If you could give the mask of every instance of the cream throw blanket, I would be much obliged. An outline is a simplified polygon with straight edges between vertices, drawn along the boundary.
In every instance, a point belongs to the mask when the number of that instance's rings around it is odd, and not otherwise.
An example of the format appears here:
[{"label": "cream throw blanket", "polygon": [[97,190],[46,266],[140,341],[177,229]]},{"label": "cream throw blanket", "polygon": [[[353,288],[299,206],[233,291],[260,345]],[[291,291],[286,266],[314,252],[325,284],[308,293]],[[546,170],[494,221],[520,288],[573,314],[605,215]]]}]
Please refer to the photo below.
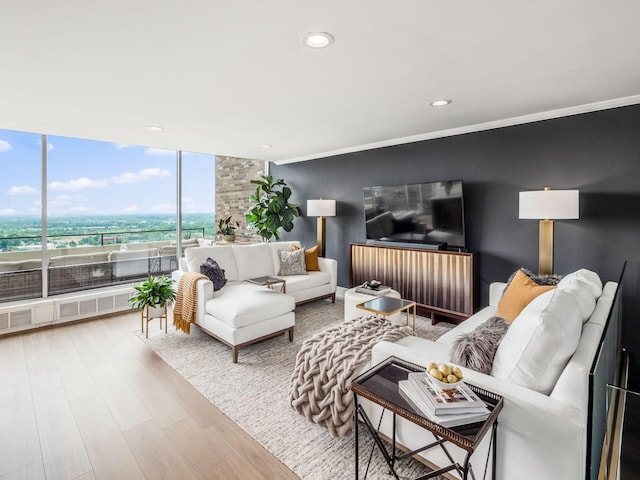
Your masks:
[{"label": "cream throw blanket", "polygon": [[195,321],[196,308],[197,302],[197,293],[196,288],[198,280],[203,279],[209,280],[206,276],[196,272],[185,272],[181,277],[178,284],[178,288],[173,313],[173,323],[175,327],[188,334],[190,333],[190,324]]},{"label": "cream throw blanket", "polygon": [[326,427],[334,438],[348,435],[352,431],[354,403],[350,385],[360,367],[370,359],[372,346],[384,340],[392,342],[413,334],[412,327],[396,325],[375,316],[352,319],[319,333],[303,343],[297,357],[289,391],[289,401],[293,408],[311,422]]}]

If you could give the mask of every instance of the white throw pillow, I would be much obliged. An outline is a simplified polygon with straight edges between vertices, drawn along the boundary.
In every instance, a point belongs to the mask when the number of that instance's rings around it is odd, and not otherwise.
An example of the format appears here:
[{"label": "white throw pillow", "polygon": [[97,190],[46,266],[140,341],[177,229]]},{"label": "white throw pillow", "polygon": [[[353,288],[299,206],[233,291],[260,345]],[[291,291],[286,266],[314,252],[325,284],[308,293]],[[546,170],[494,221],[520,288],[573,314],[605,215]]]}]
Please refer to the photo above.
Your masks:
[{"label": "white throw pillow", "polygon": [[576,300],[580,313],[583,325],[589,319],[595,308],[597,300],[602,294],[602,283],[598,275],[590,270],[582,269],[567,275],[558,283],[557,288],[571,294]]},{"label": "white throw pillow", "polygon": [[238,279],[241,281],[248,279],[275,275],[273,265],[271,249],[267,243],[260,243],[252,245],[234,245],[233,249],[238,270]]},{"label": "white throw pillow", "polygon": [[571,294],[559,289],[554,289],[539,296],[523,309],[509,328],[496,352],[494,359],[491,375],[546,394],[550,393],[568,361],[577,348],[581,334],[582,324],[576,299]]},{"label": "white throw pillow", "polygon": [[238,272],[232,246],[219,245],[217,246],[197,247],[193,247],[185,250],[185,257],[188,271],[193,272],[200,272],[200,265],[206,262],[207,258],[211,258],[216,261],[221,268],[225,271],[225,276],[228,281],[238,281]]}]

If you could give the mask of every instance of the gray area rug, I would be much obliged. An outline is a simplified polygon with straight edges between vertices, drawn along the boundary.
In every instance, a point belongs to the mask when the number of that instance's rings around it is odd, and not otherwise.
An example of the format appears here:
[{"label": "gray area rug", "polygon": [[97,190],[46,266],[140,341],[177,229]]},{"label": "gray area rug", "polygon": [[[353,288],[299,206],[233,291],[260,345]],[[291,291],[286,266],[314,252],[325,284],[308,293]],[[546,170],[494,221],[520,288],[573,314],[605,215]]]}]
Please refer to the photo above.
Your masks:
[{"label": "gray area rug", "polygon": [[[354,478],[354,448],[353,435],[345,438],[333,438],[326,429],[308,422],[289,405],[287,399],[291,375],[294,368],[296,355],[303,341],[314,334],[343,321],[343,303],[338,301],[334,304],[327,300],[323,300],[296,307],[295,341],[290,343],[286,335],[240,349],[238,364],[232,364],[231,350],[196,327],[187,335],[171,327],[168,336],[161,330],[151,331],[146,343],[218,408],[304,480],[349,479]],[[430,320],[418,317],[416,325],[416,335],[434,340],[448,331],[453,325],[442,323],[432,326]],[[380,453],[375,449],[368,478],[373,479],[392,478]],[[428,470],[415,460],[399,465],[400,478],[414,478]],[[372,443],[368,432],[361,435],[361,470],[367,461]]]}]

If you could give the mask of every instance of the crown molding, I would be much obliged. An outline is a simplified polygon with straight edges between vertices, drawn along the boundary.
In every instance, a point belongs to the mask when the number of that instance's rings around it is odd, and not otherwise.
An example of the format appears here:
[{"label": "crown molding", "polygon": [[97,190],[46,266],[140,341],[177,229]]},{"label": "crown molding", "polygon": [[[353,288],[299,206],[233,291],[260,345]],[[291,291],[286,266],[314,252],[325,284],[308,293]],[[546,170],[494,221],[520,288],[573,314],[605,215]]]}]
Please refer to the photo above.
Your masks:
[{"label": "crown molding", "polygon": [[626,97],[559,109],[477,124],[411,136],[391,139],[373,143],[350,147],[299,157],[274,161],[275,165],[280,165],[299,162],[380,148],[416,142],[477,132],[535,122],[581,114],[621,107],[640,104],[640,95]]}]

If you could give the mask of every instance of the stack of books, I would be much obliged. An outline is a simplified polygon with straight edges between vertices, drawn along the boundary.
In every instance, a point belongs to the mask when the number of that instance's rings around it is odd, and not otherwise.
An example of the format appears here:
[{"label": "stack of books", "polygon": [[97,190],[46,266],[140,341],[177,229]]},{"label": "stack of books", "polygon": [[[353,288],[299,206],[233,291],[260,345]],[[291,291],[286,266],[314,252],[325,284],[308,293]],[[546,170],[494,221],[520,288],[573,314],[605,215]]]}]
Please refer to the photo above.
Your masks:
[{"label": "stack of books", "polygon": [[421,413],[432,421],[446,427],[450,427],[484,421],[488,418],[490,412],[483,401],[463,382],[450,390],[443,390],[430,381],[430,376],[424,372],[413,372],[408,375],[408,380],[400,381],[399,385],[400,393],[405,399],[417,412]]}]

